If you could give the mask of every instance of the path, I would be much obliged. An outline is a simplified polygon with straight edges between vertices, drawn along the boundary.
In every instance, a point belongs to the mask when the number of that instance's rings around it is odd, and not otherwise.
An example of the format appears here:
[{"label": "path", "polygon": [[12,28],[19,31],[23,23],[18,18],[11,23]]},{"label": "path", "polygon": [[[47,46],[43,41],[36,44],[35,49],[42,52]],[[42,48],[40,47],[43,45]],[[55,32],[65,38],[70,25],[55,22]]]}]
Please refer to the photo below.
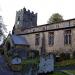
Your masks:
[{"label": "path", "polygon": [[71,66],[63,67],[59,67],[61,68],[55,67],[55,71],[64,70],[75,70],[75,65]]}]

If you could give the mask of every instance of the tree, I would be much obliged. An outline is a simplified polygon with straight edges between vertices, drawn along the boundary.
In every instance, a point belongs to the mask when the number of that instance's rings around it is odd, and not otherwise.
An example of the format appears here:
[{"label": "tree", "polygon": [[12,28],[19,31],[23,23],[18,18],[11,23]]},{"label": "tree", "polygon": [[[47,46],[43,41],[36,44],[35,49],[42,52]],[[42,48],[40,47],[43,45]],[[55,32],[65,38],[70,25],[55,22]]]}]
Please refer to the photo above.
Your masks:
[{"label": "tree", "polygon": [[7,33],[7,29],[5,24],[3,23],[3,19],[1,15],[0,18],[0,46],[2,41],[2,44],[5,37],[5,33]]},{"label": "tree", "polygon": [[54,13],[50,18],[49,17],[48,24],[55,23],[62,21],[63,21],[63,17],[58,13]]},{"label": "tree", "polygon": [[1,15],[0,17],[0,33],[4,35],[4,33],[7,33],[7,29],[5,24],[3,23],[3,19]]}]

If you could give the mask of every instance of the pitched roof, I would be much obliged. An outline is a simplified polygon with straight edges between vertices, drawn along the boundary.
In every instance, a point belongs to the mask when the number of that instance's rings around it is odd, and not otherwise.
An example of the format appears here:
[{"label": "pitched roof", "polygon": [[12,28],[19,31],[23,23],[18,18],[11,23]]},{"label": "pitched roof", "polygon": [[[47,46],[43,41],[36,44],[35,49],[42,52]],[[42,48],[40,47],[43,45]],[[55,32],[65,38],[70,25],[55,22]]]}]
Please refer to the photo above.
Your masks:
[{"label": "pitched roof", "polygon": [[29,44],[26,39],[27,38],[20,37],[22,36],[15,35],[11,35],[11,40],[12,40],[14,44],[21,45],[29,45]]}]

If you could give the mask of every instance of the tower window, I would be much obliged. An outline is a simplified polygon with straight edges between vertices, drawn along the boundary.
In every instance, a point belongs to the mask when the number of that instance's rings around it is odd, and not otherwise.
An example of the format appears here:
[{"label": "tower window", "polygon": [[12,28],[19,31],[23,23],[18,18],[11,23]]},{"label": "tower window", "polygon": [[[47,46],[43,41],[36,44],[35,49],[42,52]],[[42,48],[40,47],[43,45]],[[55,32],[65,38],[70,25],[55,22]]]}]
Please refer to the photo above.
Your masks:
[{"label": "tower window", "polygon": [[18,21],[20,21],[20,16],[18,16]]}]

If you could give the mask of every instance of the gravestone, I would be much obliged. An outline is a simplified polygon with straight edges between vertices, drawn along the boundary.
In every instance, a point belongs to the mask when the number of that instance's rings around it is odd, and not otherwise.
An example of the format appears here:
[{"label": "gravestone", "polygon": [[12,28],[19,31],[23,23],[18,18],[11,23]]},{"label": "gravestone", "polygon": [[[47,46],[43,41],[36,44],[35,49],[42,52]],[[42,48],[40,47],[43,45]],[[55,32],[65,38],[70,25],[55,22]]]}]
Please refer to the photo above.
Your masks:
[{"label": "gravestone", "polygon": [[40,57],[40,62],[38,66],[39,67],[38,72],[39,73],[47,73],[55,71],[54,70],[54,59],[53,54],[47,54],[49,55],[41,56]]}]

